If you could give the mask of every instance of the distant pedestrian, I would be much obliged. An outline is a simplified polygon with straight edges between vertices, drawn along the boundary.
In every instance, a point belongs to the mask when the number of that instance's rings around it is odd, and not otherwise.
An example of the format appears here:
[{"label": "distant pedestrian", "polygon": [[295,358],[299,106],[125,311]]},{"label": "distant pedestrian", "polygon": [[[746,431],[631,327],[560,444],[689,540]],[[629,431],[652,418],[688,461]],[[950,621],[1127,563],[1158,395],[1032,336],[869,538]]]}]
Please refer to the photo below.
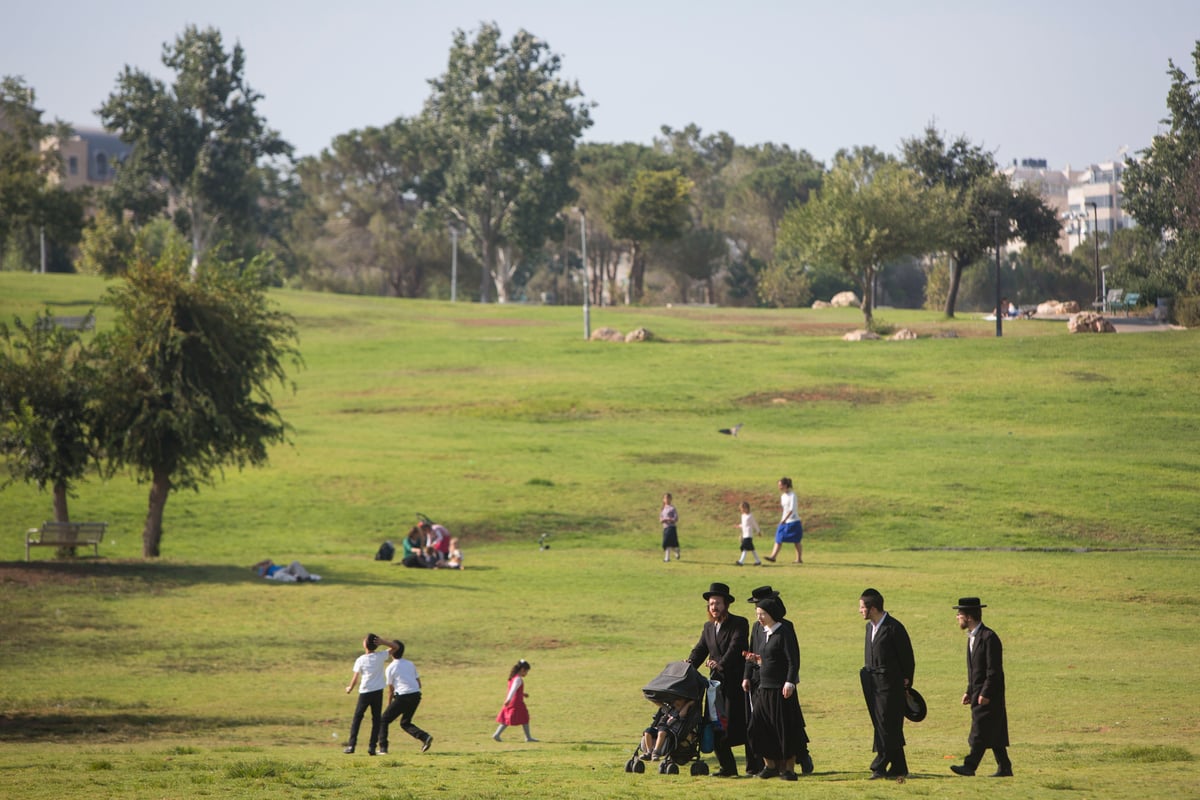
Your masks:
[{"label": "distant pedestrian", "polygon": [[376,755],[380,729],[384,687],[386,683],[385,672],[386,654],[377,650],[380,644],[390,648],[396,647],[396,642],[380,638],[376,634],[370,633],[363,640],[364,653],[355,660],[351,683],[346,686],[345,693],[351,693],[357,684],[359,693],[350,731],[349,739],[343,753],[351,754],[355,752],[359,730],[366,711],[370,709],[372,720],[368,753],[372,756]]},{"label": "distant pedestrian", "polygon": [[960,629],[968,631],[967,668],[968,683],[961,702],[971,708],[972,722],[968,740],[970,751],[962,766],[953,765],[949,768],[958,775],[969,776],[974,775],[986,750],[992,749],[999,769],[990,777],[1011,777],[1014,773],[1006,751],[1009,744],[1002,648],[999,635],[982,624],[982,609],[987,607],[976,597],[960,598],[955,608]]},{"label": "distant pedestrian", "polygon": [[495,741],[501,741],[501,736],[508,726],[519,724],[523,726],[526,742],[536,742],[530,731],[530,716],[524,700],[530,695],[524,690],[524,679],[529,673],[531,665],[522,658],[511,668],[508,683],[508,691],[502,708],[497,717],[498,727],[492,736]]},{"label": "distant pedestrian", "polygon": [[739,504],[740,516],[740,521],[734,526],[740,530],[740,555],[735,564],[742,567],[747,553],[753,554],[755,566],[762,565],[754,546],[754,536],[760,533],[759,526],[750,510],[749,503],[744,501]]},{"label": "distant pedestrian", "polygon": [[783,543],[793,543],[796,550],[796,558],[794,563],[803,563],[802,556],[802,546],[803,526],[798,512],[797,499],[793,489],[792,479],[783,476],[778,482],[778,487],[781,494],[781,519],[776,531],[774,546],[771,553],[765,557],[767,561],[775,562]]},{"label": "distant pedestrian", "polygon": [[402,730],[422,743],[421,752],[428,751],[434,738],[411,721],[422,699],[421,682],[415,666],[410,660],[403,658],[405,647],[404,643],[398,641],[393,643],[390,653],[393,659],[388,665],[385,672],[386,684],[386,709],[383,714],[378,753],[387,755],[389,740],[389,725],[399,717]]},{"label": "distant pedestrian", "polygon": [[672,504],[672,496],[669,492],[663,495],[660,522],[662,526],[662,546],[664,554],[664,562],[669,562],[671,550],[674,550],[676,560],[680,559],[680,547],[677,529],[678,515],[676,508]]}]

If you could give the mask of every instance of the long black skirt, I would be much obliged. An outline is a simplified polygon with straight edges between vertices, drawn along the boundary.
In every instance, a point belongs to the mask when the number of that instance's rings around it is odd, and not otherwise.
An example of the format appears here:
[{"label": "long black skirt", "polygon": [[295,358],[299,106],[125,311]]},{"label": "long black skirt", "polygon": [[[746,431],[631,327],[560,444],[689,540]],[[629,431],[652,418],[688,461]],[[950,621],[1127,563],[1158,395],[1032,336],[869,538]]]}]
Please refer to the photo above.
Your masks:
[{"label": "long black skirt", "polygon": [[785,699],[780,688],[765,689],[760,687],[754,691],[752,712],[747,732],[752,749],[758,756],[775,761],[783,762],[800,756],[808,750],[809,739],[806,733],[804,720],[797,694]]}]

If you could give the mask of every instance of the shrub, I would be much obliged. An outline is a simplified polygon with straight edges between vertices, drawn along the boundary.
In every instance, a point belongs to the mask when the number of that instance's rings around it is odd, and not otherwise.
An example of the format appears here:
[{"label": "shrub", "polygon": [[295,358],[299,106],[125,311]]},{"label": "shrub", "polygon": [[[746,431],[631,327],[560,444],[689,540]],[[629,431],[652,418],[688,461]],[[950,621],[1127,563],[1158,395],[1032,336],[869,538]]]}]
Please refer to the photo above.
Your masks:
[{"label": "shrub", "polygon": [[1200,296],[1176,298],[1172,304],[1172,319],[1175,323],[1188,328],[1200,327]]}]

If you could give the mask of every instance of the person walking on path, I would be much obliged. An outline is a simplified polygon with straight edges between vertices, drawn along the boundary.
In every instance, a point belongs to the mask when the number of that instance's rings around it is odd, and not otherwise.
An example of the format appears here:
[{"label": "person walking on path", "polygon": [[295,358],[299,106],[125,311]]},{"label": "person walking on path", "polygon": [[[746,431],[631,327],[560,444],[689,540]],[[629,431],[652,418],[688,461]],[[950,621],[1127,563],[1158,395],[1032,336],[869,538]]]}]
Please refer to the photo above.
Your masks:
[{"label": "person walking on path", "polygon": [[903,724],[907,702],[906,691],[912,683],[915,670],[915,658],[909,636],[904,626],[884,609],[883,597],[876,589],[868,588],[860,596],[859,613],[867,623],[865,631],[864,662],[860,675],[864,696],[874,730],[873,751],[877,754],[870,766],[872,779],[907,777],[908,769],[904,748]]},{"label": "person walking on path", "polygon": [[390,651],[393,659],[388,665],[385,671],[386,689],[386,709],[382,716],[378,753],[386,756],[389,745],[389,725],[399,717],[401,727],[407,734],[422,742],[421,752],[427,752],[430,748],[434,738],[411,721],[422,699],[421,682],[414,664],[409,660],[403,658],[405,647],[404,643],[396,641]]},{"label": "person walking on path", "polygon": [[1009,743],[1005,695],[1005,683],[1001,640],[995,632],[982,624],[982,609],[987,607],[976,597],[959,598],[956,618],[960,629],[968,631],[967,666],[968,685],[960,702],[971,709],[972,720],[968,743],[971,749],[962,765],[953,765],[949,768],[958,775],[967,776],[974,775],[987,749],[992,749],[999,769],[989,777],[1011,777],[1014,773],[1006,751]]},{"label": "person walking on path", "polygon": [[794,563],[803,563],[802,554],[802,545],[803,527],[798,512],[797,499],[793,489],[792,479],[783,476],[778,482],[778,487],[781,494],[781,519],[776,531],[774,547],[769,555],[765,556],[767,561],[775,562],[783,543],[788,542],[794,544],[796,551],[796,558]]},{"label": "person walking on path", "polygon": [[524,679],[529,673],[531,665],[522,658],[511,668],[508,683],[508,692],[502,708],[497,716],[498,727],[492,736],[495,741],[501,741],[501,735],[508,726],[519,724],[523,726],[526,742],[538,742],[530,733],[530,716],[524,700],[529,696],[524,690]]},{"label": "person walking on path", "polygon": [[[746,618],[729,613],[729,608],[734,601],[727,584],[714,582],[702,596],[707,604],[708,619],[703,626],[700,638],[686,659],[696,670],[707,665],[712,680],[719,681],[721,685],[719,690],[724,701],[725,730],[716,734],[713,750],[720,766],[717,777],[737,777],[738,771],[732,747],[746,744],[746,697],[740,681],[745,667],[745,653],[748,647],[749,624]],[[746,773],[755,772],[756,760],[751,750],[746,747]]]},{"label": "person walking on path", "polygon": [[680,560],[680,547],[677,530],[678,515],[676,509],[672,504],[672,496],[669,492],[662,497],[662,507],[660,513],[660,522],[662,526],[662,545],[664,556],[664,562],[670,562],[670,551],[674,550],[676,560]]},{"label": "person walking on path", "polygon": [[350,755],[355,752],[358,735],[365,713],[369,708],[372,720],[368,752],[372,757],[376,754],[381,724],[381,715],[384,689],[386,682],[385,674],[386,654],[377,650],[380,644],[393,649],[397,643],[380,637],[370,632],[363,640],[364,653],[357,658],[353,667],[352,681],[344,688],[347,694],[351,693],[357,684],[359,691],[358,698],[351,726],[349,740],[343,752]]},{"label": "person walking on path", "polygon": [[743,565],[747,552],[754,556],[754,566],[759,566],[763,563],[759,558],[754,545],[754,536],[760,533],[759,526],[750,510],[749,503],[744,501],[739,504],[740,520],[735,526],[740,532],[740,551],[739,558],[735,563],[738,567]]}]

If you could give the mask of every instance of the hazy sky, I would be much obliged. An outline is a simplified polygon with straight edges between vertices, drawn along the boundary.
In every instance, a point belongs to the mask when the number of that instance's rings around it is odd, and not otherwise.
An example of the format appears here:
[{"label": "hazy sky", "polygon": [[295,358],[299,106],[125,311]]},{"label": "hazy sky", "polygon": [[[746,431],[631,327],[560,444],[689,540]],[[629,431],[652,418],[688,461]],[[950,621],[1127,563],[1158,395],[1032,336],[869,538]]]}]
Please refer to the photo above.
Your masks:
[{"label": "hazy sky", "polygon": [[963,135],[993,151],[1001,164],[1025,157],[1047,158],[1052,168],[1111,160],[1124,145],[1134,152],[1147,147],[1166,114],[1168,58],[1193,76],[1192,52],[1200,35],[1200,4],[1197,0],[972,2],[968,0],[743,0],[614,0],[586,3],[569,0],[439,0],[337,3],[308,0],[207,0],[184,12],[169,0],[127,0],[119,4],[62,0],[47,6],[29,2],[6,4],[0,29],[0,74],[21,75],[33,86],[46,117],[98,127],[95,110],[115,87],[116,78],[126,63],[168,80],[161,49],[190,23],[219,28],[229,48],[237,40],[246,49],[248,82],[264,97],[258,110],[303,155],[318,153],[339,133],[418,114],[429,93],[428,80],[444,72],[454,30],[476,31],[482,21],[497,21],[506,39],[522,27],[547,41],[594,107],[589,141],[650,143],[664,124],[678,129],[694,121],[706,134],[724,130],[741,144],[785,143],[827,162],[839,148],[870,144],[891,153],[931,122],[950,136]]}]

